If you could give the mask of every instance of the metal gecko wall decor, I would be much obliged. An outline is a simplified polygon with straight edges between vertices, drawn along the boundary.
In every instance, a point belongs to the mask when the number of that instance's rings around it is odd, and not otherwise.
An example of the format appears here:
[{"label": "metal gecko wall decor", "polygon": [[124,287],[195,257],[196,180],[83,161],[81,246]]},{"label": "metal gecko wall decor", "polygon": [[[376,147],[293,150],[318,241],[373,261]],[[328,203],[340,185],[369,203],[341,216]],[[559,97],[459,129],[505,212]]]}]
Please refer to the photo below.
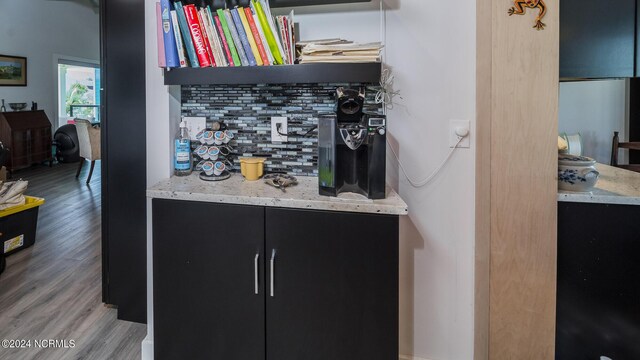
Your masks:
[{"label": "metal gecko wall decor", "polygon": [[537,30],[543,30],[546,25],[542,22],[542,18],[546,15],[546,5],[544,0],[513,0],[514,4],[508,11],[509,16],[514,15],[524,15],[527,8],[534,9],[540,9],[533,28]]}]

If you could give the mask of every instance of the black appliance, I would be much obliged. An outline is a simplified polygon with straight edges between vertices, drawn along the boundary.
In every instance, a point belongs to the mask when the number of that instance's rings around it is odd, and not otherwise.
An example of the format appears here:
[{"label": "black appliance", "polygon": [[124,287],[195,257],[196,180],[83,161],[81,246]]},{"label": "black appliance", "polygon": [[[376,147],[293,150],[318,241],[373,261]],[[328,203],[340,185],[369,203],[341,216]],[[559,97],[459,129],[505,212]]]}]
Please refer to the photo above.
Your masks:
[{"label": "black appliance", "polygon": [[318,127],[319,138],[318,142],[319,152],[319,194],[329,196],[335,196],[343,192],[352,192],[361,194],[371,199],[385,199],[386,157],[386,116],[376,114],[365,114],[363,110],[365,98],[365,92],[364,87],[358,90],[338,88],[336,92],[337,103],[335,113],[320,115]]}]

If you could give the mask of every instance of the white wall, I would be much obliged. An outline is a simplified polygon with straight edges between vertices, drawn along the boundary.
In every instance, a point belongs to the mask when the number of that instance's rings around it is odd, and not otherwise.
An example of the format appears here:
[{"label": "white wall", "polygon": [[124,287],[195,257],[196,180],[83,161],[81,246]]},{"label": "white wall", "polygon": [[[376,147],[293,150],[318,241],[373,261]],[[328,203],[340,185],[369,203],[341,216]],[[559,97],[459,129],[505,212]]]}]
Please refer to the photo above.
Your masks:
[{"label": "white wall", "polygon": [[583,155],[589,156],[604,164],[610,164],[613,131],[620,131],[620,136],[623,141],[627,140],[628,116],[627,107],[627,81],[623,79],[610,80],[569,82],[560,82],[559,113],[559,133],[575,134],[580,133],[583,140]]},{"label": "white wall", "polygon": [[[296,9],[302,39],[341,37],[361,41],[375,41],[386,38],[386,62],[395,76],[394,88],[402,93],[394,108],[388,112],[391,142],[413,178],[425,178],[448,155],[448,128],[450,119],[468,119],[475,126],[475,0],[457,2],[430,0],[384,0],[385,10],[382,20],[379,11],[380,1],[373,3]],[[473,358],[475,142],[472,135],[472,149],[458,150],[439,176],[429,185],[420,189],[412,188],[398,169],[396,160],[389,156],[388,179],[409,205],[409,216],[402,219],[400,234],[400,349],[404,359],[465,360]],[[156,69],[154,0],[147,0],[147,90],[148,144],[160,144],[163,139],[170,139],[178,117],[173,106],[170,111],[165,104],[176,101],[161,84],[161,77]],[[152,183],[171,174],[170,145],[160,150],[148,151],[148,182]],[[143,347],[145,360],[151,355],[152,333]]]},{"label": "white wall", "polygon": [[99,14],[90,7],[73,2],[63,1],[31,0],[0,0],[0,54],[22,56],[27,57],[28,87],[0,87],[0,99],[5,99],[6,103],[13,102],[27,102],[31,107],[31,101],[36,101],[40,109],[44,109],[55,128],[56,116],[56,105],[57,69],[53,62],[56,55],[91,60],[97,63],[100,59]]}]

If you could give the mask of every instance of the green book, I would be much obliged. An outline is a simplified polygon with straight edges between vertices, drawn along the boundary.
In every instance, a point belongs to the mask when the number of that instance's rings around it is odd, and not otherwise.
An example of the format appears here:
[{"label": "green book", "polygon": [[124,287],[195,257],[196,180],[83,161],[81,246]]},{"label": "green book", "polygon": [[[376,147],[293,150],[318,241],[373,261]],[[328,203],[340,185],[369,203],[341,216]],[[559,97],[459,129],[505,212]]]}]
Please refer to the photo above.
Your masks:
[{"label": "green book", "polygon": [[267,42],[274,58],[276,64],[280,65],[284,64],[282,56],[280,52],[270,25],[263,9],[260,2],[253,0],[253,4],[260,22],[263,28]]},{"label": "green book", "polygon": [[224,11],[222,9],[218,9],[217,12],[220,21],[222,25],[224,34],[231,52],[233,60],[235,66],[241,66],[241,61],[239,57],[231,34],[229,28],[229,26],[226,20]]}]

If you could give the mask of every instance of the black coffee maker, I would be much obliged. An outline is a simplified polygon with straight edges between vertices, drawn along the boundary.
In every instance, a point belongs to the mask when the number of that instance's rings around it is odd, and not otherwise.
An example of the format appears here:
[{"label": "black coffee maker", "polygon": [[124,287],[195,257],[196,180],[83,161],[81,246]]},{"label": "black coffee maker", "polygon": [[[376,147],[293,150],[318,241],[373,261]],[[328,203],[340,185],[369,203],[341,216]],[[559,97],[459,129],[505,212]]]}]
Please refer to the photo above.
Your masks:
[{"label": "black coffee maker", "polygon": [[319,153],[318,165],[319,169],[319,194],[329,196],[335,196],[343,192],[352,192],[361,194],[371,199],[385,199],[386,157],[386,117],[382,115],[364,113],[365,92],[364,87],[358,90],[338,88],[336,92],[337,103],[335,113],[320,115],[318,129],[319,137],[318,141]]}]

